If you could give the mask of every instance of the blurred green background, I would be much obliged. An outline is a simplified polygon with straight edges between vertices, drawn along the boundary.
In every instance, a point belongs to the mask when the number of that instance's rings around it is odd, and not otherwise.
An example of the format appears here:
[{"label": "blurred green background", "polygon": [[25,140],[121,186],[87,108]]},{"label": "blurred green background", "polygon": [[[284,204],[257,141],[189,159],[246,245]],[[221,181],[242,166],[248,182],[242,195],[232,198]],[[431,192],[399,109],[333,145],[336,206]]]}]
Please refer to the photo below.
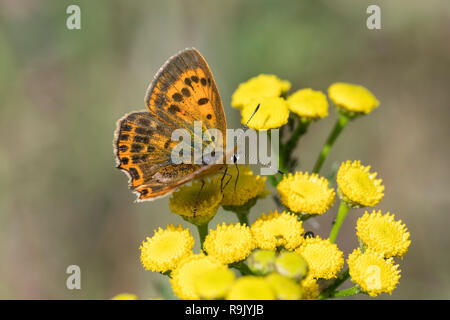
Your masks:
[{"label": "blurred green background", "polygon": [[[160,297],[167,286],[165,277],[143,270],[139,260],[139,245],[155,228],[171,223],[189,226],[181,218],[169,212],[168,199],[134,204],[135,197],[128,189],[125,175],[114,168],[112,141],[116,120],[125,113],[144,108],[145,89],[166,59],[185,47],[197,47],[210,64],[223,99],[230,128],[239,126],[239,112],[230,107],[231,95],[239,83],[260,73],[272,73],[292,82],[293,90],[308,87],[325,91],[332,82],[343,81],[365,85],[382,103],[374,112],[351,123],[337,142],[324,167],[324,175],[335,163],[357,158],[376,169],[386,186],[385,197],[377,208],[395,213],[411,231],[412,246],[401,264],[402,278],[391,298],[450,299],[450,198],[449,151],[450,79],[450,1],[330,1],[205,1],[149,1],[77,0],[32,1],[0,0],[0,185],[0,299],[105,299],[121,292],[133,292],[143,298]],[[296,153],[301,159],[301,169],[310,170],[336,118],[334,107],[330,106],[330,116],[312,125]],[[355,223],[362,210],[351,212],[338,238],[338,245],[348,255],[356,245]],[[306,228],[327,237],[337,204],[330,212],[306,224]],[[66,267],[72,264],[80,265],[82,275],[81,290],[66,290]],[[375,3],[381,7],[382,30],[366,29],[366,6]],[[81,7],[82,30],[66,29],[66,7],[75,3]],[[252,222],[262,211],[276,208],[269,197],[258,203],[250,217]],[[236,221],[233,215],[220,209],[210,226],[222,221]]]}]

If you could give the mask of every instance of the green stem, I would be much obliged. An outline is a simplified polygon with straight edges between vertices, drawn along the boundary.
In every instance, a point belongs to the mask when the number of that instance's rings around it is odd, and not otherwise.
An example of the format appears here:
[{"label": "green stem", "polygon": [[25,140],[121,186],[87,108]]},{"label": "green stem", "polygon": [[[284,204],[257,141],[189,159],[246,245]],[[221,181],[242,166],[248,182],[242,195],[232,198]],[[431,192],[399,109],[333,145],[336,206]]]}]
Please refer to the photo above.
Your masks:
[{"label": "green stem", "polygon": [[[280,150],[278,156],[279,169],[283,172],[287,173],[291,171],[291,156],[293,151],[297,145],[300,138],[306,132],[309,125],[311,121],[304,120],[298,117],[298,123],[296,128],[292,135],[286,143],[287,144],[283,144],[281,140],[281,135],[279,144]],[[280,181],[281,181],[282,177],[276,174],[269,177],[269,180],[272,185],[276,187]],[[269,140],[271,137],[269,134]]]},{"label": "green stem", "polygon": [[350,208],[345,202],[341,200],[340,206],[334,223],[330,233],[329,239],[331,243],[334,243],[339,232],[341,226]]},{"label": "green stem", "polygon": [[248,217],[248,213],[246,214],[240,213],[236,213],[236,215],[241,225],[242,225],[246,224],[245,225],[249,226]]},{"label": "green stem", "polygon": [[203,249],[203,245],[207,235],[208,235],[208,223],[206,223],[206,224],[198,226],[197,227],[199,235],[201,247],[201,249]]},{"label": "green stem", "polygon": [[229,265],[231,267],[236,269],[243,275],[248,275],[252,274],[251,270],[249,268],[245,263],[241,261],[242,262],[236,262]]},{"label": "green stem", "polygon": [[361,291],[361,289],[357,286],[355,286],[350,288],[334,292],[330,297],[331,298],[346,297],[355,295],[360,293]]},{"label": "green stem", "polygon": [[313,217],[318,216],[315,214],[300,214],[302,215],[298,215],[298,219],[301,221],[305,221]]},{"label": "green stem", "polygon": [[340,273],[333,283],[331,283],[328,287],[323,290],[320,296],[320,299],[326,299],[332,296],[332,295],[338,287],[344,283],[349,277],[349,269],[346,269],[344,272]]},{"label": "green stem", "polygon": [[319,173],[320,170],[331,148],[339,135],[347,124],[350,118],[346,115],[342,113],[339,113],[339,116],[337,121],[324,146],[315,164],[313,171],[315,173]]},{"label": "green stem", "polygon": [[[296,129],[293,134],[290,138],[288,142],[286,144],[284,148],[285,159],[290,160],[290,157],[292,152],[295,148],[297,145],[299,138],[305,133],[306,133],[308,127],[310,123],[309,121],[305,121],[300,118],[298,118],[298,124]],[[290,166],[289,165],[288,163],[286,167]]]}]

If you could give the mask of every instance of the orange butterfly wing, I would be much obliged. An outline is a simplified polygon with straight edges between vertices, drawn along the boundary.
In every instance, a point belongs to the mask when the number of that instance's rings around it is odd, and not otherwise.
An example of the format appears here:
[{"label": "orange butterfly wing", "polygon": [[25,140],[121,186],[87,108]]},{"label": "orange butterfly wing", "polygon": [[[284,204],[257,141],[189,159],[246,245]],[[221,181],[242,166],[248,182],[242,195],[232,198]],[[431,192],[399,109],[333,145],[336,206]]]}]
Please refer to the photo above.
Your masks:
[{"label": "orange butterfly wing", "polygon": [[148,90],[145,101],[148,111],[134,112],[126,115],[118,121],[114,142],[115,153],[118,168],[126,172],[130,180],[130,188],[139,194],[138,200],[152,200],[169,194],[182,184],[187,182],[197,177],[212,173],[217,170],[219,166],[215,164],[173,164],[171,160],[171,151],[178,142],[170,140],[173,130],[182,128],[189,130],[194,140],[193,131],[194,121],[201,121],[204,129],[215,128],[221,130],[224,140],[226,136],[226,119],[218,90],[211,72],[206,62],[199,52],[194,49],[187,49],[170,58],[158,72]]}]

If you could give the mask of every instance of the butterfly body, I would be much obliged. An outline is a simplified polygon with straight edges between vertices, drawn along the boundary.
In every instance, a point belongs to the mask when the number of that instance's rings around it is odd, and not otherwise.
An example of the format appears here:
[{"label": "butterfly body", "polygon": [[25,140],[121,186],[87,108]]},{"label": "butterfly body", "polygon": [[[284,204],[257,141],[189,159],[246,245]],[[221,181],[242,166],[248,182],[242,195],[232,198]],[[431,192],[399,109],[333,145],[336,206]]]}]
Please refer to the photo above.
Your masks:
[{"label": "butterfly body", "polygon": [[223,159],[212,163],[183,163],[177,164],[172,161],[171,152],[178,142],[172,140],[172,134],[175,129],[187,129],[194,139],[199,139],[205,144],[203,137],[195,136],[194,121],[200,121],[203,131],[213,128],[221,131],[224,141],[226,136],[226,119],[219,93],[211,72],[205,60],[196,49],[186,49],[169,59],[158,72],[149,87],[145,99],[147,110],[140,111],[127,114],[118,121],[114,141],[114,153],[116,157],[117,167],[127,173],[131,189],[138,194],[138,200],[153,200],[171,193],[183,184],[197,178],[202,178],[218,172],[224,165]]}]

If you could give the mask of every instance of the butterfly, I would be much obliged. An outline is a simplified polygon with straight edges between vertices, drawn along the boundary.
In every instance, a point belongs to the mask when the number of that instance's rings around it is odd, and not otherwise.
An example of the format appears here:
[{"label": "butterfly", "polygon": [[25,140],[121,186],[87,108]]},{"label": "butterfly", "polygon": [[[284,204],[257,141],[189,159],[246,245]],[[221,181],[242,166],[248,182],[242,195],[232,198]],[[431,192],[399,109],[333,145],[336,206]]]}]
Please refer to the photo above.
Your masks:
[{"label": "butterfly", "polygon": [[177,129],[186,129],[193,134],[195,121],[201,121],[204,130],[211,128],[219,129],[225,140],[227,124],[224,110],[217,86],[210,69],[202,55],[194,48],[183,50],[168,60],[157,73],[147,91],[145,99],[146,110],[128,113],[118,120],[113,142],[117,168],[125,172],[129,178],[129,186],[138,196],[137,201],[154,200],[169,195],[182,185],[194,179],[201,178],[217,173],[225,166],[223,158],[210,163],[185,163],[175,164],[171,159],[172,150],[178,142],[172,140],[172,132]]}]

